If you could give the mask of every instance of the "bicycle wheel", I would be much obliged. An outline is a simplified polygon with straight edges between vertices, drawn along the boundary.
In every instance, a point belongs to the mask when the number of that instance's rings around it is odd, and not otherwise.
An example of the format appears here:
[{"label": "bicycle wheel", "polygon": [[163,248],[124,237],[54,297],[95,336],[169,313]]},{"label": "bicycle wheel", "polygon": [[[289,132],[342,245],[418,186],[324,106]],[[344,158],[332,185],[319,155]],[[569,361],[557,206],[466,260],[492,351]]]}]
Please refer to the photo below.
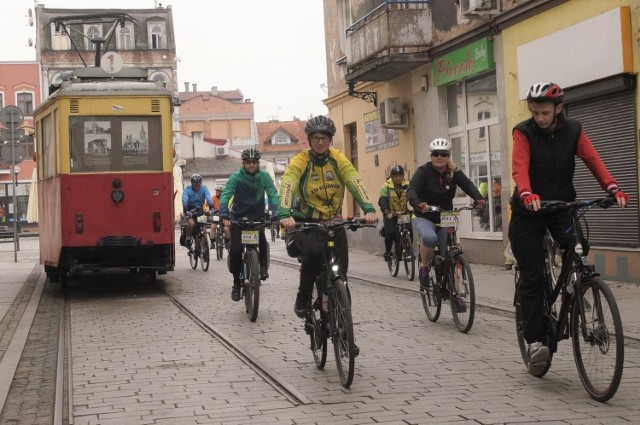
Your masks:
[{"label": "bicycle wheel", "polygon": [[397,239],[395,240],[392,247],[391,252],[392,255],[390,259],[386,260],[389,272],[392,277],[396,277],[399,271],[399,265],[401,260],[400,255],[399,248]]},{"label": "bicycle wheel", "polygon": [[617,304],[609,287],[599,277],[590,277],[581,282],[581,302],[583,309],[580,313],[578,300],[574,299],[571,312],[571,320],[572,342],[575,360],[579,375],[584,387],[593,399],[603,402],[609,400],[616,392],[620,384],[624,361],[624,341],[622,324]]},{"label": "bicycle wheel", "polygon": [[406,275],[409,281],[413,281],[415,277],[415,259],[412,242],[409,234],[405,232],[402,236],[402,248],[401,253],[404,264]]},{"label": "bicycle wheel", "polygon": [[355,344],[353,330],[353,325],[351,311],[351,306],[347,289],[343,280],[339,278],[333,283],[334,287],[331,292],[330,301],[329,312],[331,323],[331,332],[337,367],[342,385],[346,388],[349,388],[353,380],[355,364]]},{"label": "bicycle wheel", "polygon": [[200,255],[201,259],[200,263],[202,270],[206,272],[208,270],[210,261],[209,237],[205,234],[200,237]]},{"label": "bicycle wheel", "polygon": [[215,238],[216,252],[217,260],[222,260],[224,256],[224,240],[221,234],[217,233]]},{"label": "bicycle wheel", "polygon": [[312,313],[308,323],[308,329],[309,331],[311,348],[316,365],[318,369],[322,369],[326,366],[327,350],[327,336],[323,329],[322,310],[322,293],[317,281],[313,288],[311,303],[311,309]]},{"label": "bicycle wheel", "polygon": [[560,246],[554,241],[550,233],[547,231],[545,235],[544,241],[545,263],[545,267],[547,271],[550,276],[554,286],[560,273],[562,264],[562,254]]},{"label": "bicycle wheel", "polygon": [[451,294],[450,301],[453,319],[458,330],[463,333],[467,333],[471,328],[473,324],[475,313],[475,291],[473,275],[469,264],[464,255],[461,254],[456,257],[453,267],[452,279],[449,281],[452,286],[450,289]]},{"label": "bicycle wheel", "polygon": [[245,262],[248,278],[244,288],[244,295],[246,311],[251,321],[255,322],[258,316],[260,292],[260,269],[258,251],[255,249],[249,249],[245,254]]},{"label": "bicycle wheel", "polygon": [[439,318],[441,310],[442,300],[439,291],[439,285],[433,262],[431,262],[430,266],[428,282],[427,286],[420,285],[420,293],[422,300],[423,307],[429,320],[435,323]]},{"label": "bicycle wheel", "polygon": [[195,238],[193,238],[192,243],[192,248],[189,248],[188,254],[189,258],[190,265],[192,269],[196,269],[198,264],[198,255],[195,248],[196,242]]}]

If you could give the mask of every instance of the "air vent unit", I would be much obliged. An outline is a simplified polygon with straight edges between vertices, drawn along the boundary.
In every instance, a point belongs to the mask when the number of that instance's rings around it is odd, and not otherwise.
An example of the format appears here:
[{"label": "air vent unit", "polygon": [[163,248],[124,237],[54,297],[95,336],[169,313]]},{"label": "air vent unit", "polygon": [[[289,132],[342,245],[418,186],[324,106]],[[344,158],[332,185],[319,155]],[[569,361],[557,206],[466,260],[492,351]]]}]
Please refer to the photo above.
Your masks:
[{"label": "air vent unit", "polygon": [[389,98],[382,101],[380,105],[379,114],[381,125],[388,128],[406,128],[406,113],[402,110],[402,106],[399,98],[395,97]]},{"label": "air vent unit", "polygon": [[224,156],[228,156],[228,150],[226,146],[217,146],[216,149],[216,156],[219,157]]}]

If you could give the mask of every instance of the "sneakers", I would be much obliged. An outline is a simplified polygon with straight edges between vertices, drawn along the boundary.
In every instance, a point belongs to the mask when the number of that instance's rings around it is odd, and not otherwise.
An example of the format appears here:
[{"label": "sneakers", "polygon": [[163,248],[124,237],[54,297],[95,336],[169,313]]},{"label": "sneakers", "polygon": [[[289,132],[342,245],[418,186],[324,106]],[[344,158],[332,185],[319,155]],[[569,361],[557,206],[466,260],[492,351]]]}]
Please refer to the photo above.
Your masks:
[{"label": "sneakers", "polygon": [[386,251],[383,255],[384,260],[386,261],[390,261],[393,257],[393,255],[391,251]]},{"label": "sneakers", "polygon": [[419,278],[420,286],[424,288],[428,287],[429,279],[429,267],[427,266],[420,266],[419,271]]},{"label": "sneakers", "polygon": [[240,294],[241,288],[240,284],[237,284],[235,282],[232,288],[231,297],[233,301],[239,301],[240,299]]},{"label": "sneakers", "polygon": [[295,304],[294,309],[295,314],[300,318],[304,318],[306,314],[308,309],[308,305],[310,297],[310,293],[299,291],[297,295]]},{"label": "sneakers", "polygon": [[269,274],[268,271],[267,266],[263,265],[260,265],[260,278],[261,280],[265,280],[269,278]]},{"label": "sneakers", "polygon": [[535,342],[528,345],[528,358],[529,356],[528,371],[529,373],[535,376],[542,376],[547,368],[550,358],[550,352],[548,347],[544,345],[540,342]]}]

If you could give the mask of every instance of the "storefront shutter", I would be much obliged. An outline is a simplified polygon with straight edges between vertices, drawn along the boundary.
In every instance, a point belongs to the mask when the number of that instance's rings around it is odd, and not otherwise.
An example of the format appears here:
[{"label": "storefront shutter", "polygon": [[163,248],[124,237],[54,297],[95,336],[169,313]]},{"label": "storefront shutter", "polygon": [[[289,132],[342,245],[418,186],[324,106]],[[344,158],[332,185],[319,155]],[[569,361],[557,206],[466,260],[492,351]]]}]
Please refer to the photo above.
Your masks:
[{"label": "storefront shutter", "polygon": [[[634,93],[631,89],[605,97],[601,97],[567,105],[567,116],[580,122],[606,166],[619,185],[630,197],[630,207],[623,209],[615,207],[605,210],[594,208],[587,215],[590,245],[597,246],[637,248],[640,244],[638,197],[638,157],[636,133],[636,115]],[[574,182],[579,199],[588,199],[602,197],[604,193],[591,173],[580,159],[576,159],[576,170]]]}]

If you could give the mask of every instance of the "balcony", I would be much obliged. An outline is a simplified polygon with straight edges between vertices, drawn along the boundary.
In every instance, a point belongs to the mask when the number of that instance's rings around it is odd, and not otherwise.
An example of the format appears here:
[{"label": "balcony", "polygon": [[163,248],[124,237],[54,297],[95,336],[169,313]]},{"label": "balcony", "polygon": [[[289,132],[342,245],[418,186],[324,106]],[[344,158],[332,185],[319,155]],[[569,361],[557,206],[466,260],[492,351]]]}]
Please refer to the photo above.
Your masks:
[{"label": "balcony", "polygon": [[431,1],[386,1],[378,7],[347,29],[347,53],[346,57],[347,71],[345,78],[347,82],[366,81],[386,81],[401,75],[427,62],[427,50],[432,44],[432,18],[430,6]]}]

